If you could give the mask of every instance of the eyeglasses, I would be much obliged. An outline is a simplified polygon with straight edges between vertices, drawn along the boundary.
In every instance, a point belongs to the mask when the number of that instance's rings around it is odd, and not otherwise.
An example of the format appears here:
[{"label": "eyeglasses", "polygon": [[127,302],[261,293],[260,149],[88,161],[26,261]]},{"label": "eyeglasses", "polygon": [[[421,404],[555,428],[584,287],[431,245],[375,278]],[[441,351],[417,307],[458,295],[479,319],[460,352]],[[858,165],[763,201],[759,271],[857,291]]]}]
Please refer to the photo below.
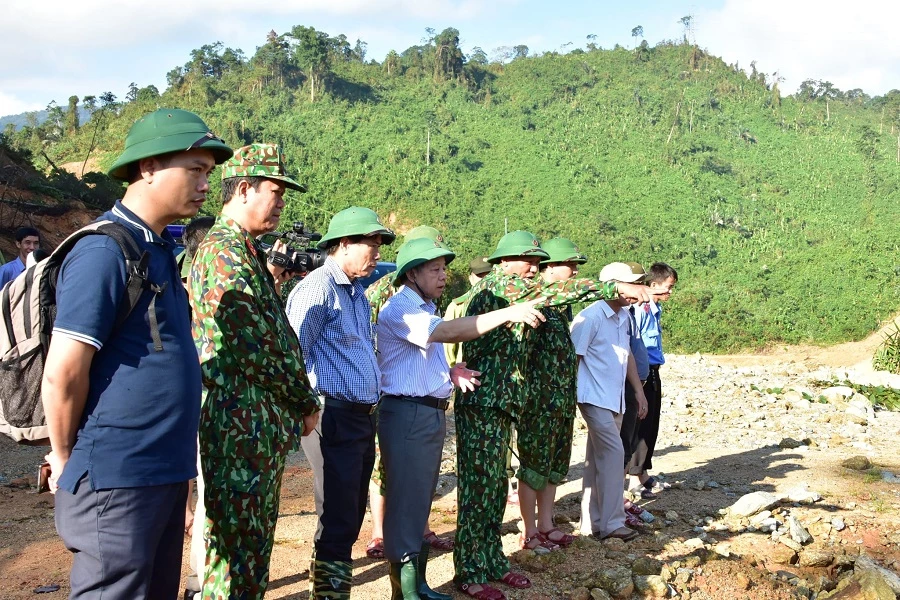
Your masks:
[{"label": "eyeglasses", "polygon": [[224,144],[224,140],[214,134],[210,131],[208,131],[200,138],[190,146],[186,149],[189,150],[199,148],[209,141],[218,141]]}]

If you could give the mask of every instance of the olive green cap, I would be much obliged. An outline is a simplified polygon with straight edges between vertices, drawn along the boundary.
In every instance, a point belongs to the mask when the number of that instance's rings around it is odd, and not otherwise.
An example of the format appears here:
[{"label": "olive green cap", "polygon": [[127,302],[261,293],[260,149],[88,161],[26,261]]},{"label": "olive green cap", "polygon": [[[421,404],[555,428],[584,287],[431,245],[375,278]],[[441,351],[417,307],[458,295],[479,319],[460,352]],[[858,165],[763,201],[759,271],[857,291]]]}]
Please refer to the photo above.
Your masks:
[{"label": "olive green cap", "polygon": [[533,256],[545,259],[550,256],[541,248],[539,240],[534,235],[527,231],[517,230],[504,235],[500,240],[493,254],[487,258],[488,263],[498,264],[502,258],[508,258],[528,256]]},{"label": "olive green cap", "polygon": [[444,239],[442,235],[436,228],[424,225],[420,225],[411,229],[405,234],[404,239],[405,242],[421,238],[431,239],[435,241],[444,242]]},{"label": "olive green cap", "polygon": [[557,263],[570,262],[580,264],[587,262],[587,258],[572,241],[562,237],[551,239],[541,244],[542,249],[549,254],[549,258],[541,261],[542,266],[552,263]]},{"label": "olive green cap", "polygon": [[604,266],[599,275],[600,281],[615,281],[629,283],[634,283],[641,279],[641,275],[635,275],[629,265],[621,262],[614,262]]},{"label": "olive green cap", "polygon": [[201,148],[211,151],[217,164],[221,164],[233,156],[233,151],[224,141],[213,134],[203,120],[197,115],[188,111],[177,109],[159,109],[138,119],[131,128],[126,138],[124,150],[108,171],[109,176],[124,181],[128,180],[128,165],[144,158],[175,152],[186,151],[197,148]]},{"label": "olive green cap", "polygon": [[488,262],[486,257],[478,257],[469,262],[469,269],[472,274],[477,275],[481,275],[491,271],[492,265]]},{"label": "olive green cap", "polygon": [[284,155],[277,144],[255,143],[237,149],[232,156],[223,164],[222,179],[245,177],[260,177],[280,181],[288,188],[303,192],[307,191],[306,187],[287,175]]},{"label": "olive green cap", "polygon": [[629,266],[631,270],[634,275],[639,275],[640,279],[636,280],[636,282],[643,282],[646,278],[646,272],[644,268],[639,263],[626,261],[625,264]]},{"label": "olive green cap", "polygon": [[407,240],[400,248],[397,255],[397,268],[393,276],[393,282],[396,286],[405,273],[414,268],[436,258],[445,257],[447,265],[455,258],[455,254],[443,242],[426,238],[418,238],[411,240]]},{"label": "olive green cap", "polygon": [[332,218],[327,231],[317,245],[318,249],[327,249],[331,244],[329,242],[339,240],[344,237],[350,237],[360,235],[367,236],[381,234],[383,244],[391,244],[396,237],[393,231],[383,225],[375,212],[367,208],[353,206],[336,213]]}]

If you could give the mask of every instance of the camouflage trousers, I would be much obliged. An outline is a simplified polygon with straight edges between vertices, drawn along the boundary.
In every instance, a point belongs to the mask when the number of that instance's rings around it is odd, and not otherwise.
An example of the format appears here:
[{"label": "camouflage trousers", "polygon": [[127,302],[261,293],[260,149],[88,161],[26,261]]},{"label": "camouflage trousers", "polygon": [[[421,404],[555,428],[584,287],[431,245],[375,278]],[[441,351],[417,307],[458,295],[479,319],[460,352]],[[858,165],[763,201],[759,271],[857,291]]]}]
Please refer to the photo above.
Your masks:
[{"label": "camouflage trousers", "polygon": [[237,598],[244,600],[263,598],[268,584],[270,559],[273,548],[276,523],[279,510],[280,490],[285,460],[284,456],[244,460],[201,458],[204,473],[206,513],[205,531],[206,561],[202,583],[202,600],[221,600]]},{"label": "camouflage trousers", "polygon": [[562,482],[568,472],[571,455],[574,417],[555,413],[546,413],[536,410],[525,410],[517,424],[518,439],[517,444],[519,463],[517,478],[534,490],[542,490],[549,484],[554,486]]},{"label": "camouflage trousers", "polygon": [[512,420],[509,414],[497,409],[463,405],[455,407],[455,420],[457,439],[458,511],[456,541],[453,554],[456,582],[473,584],[497,580],[510,570],[509,562],[503,552],[501,537],[501,526],[506,505],[507,481],[505,458],[509,445]]}]

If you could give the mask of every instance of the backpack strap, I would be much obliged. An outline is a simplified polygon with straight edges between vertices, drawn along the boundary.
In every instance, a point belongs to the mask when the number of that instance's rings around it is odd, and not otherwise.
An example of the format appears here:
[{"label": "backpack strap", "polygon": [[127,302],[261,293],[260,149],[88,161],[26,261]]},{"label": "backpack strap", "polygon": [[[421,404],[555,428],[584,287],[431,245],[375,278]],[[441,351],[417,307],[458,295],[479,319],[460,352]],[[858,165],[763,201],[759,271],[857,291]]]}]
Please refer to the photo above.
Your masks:
[{"label": "backpack strap", "polygon": [[[142,251],[128,229],[119,223],[111,221],[98,221],[72,234],[53,252],[48,260],[54,260],[53,267],[56,271],[52,279],[55,283],[63,259],[80,239],[89,235],[105,235],[115,240],[124,255],[126,267],[126,289],[124,295],[125,302],[120,304],[113,330],[119,329],[132,312],[145,291],[151,291],[154,295],[148,308],[148,316],[155,351],[159,352],[163,350],[155,304],[156,297],[164,292],[167,287],[167,282],[160,287],[149,280],[149,268],[150,252]],[[55,285],[53,292],[55,297]]]}]

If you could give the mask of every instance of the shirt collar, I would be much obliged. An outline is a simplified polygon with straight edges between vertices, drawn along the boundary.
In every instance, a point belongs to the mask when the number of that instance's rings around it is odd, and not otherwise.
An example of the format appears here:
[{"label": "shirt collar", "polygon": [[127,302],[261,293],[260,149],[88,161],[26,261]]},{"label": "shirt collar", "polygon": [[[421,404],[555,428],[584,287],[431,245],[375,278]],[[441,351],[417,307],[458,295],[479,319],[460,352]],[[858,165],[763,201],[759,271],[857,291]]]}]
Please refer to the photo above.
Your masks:
[{"label": "shirt collar", "polygon": [[337,285],[347,285],[352,286],[354,284],[336,261],[330,256],[328,256],[322,268],[327,269],[332,275]]},{"label": "shirt collar", "polygon": [[118,199],[111,211],[112,214],[142,235],[145,242],[174,246],[175,242],[168,230],[164,229],[161,236],[156,234],[148,225],[133,212],[122,204]]},{"label": "shirt collar", "polygon": [[405,285],[403,285],[396,295],[404,295],[421,307],[434,312],[435,306],[433,300],[425,301],[415,290]]}]

